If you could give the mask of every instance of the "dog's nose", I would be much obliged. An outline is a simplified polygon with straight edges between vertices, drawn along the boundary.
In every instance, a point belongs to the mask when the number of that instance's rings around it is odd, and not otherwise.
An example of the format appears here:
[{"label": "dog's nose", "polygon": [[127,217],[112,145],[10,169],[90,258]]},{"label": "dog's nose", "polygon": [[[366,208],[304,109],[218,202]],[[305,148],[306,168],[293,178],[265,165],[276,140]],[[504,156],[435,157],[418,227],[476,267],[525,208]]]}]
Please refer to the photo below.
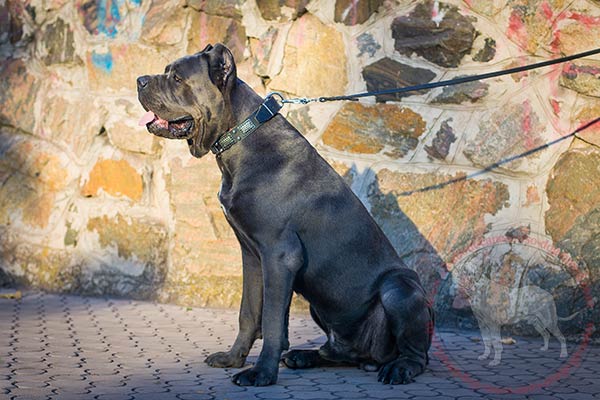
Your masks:
[{"label": "dog's nose", "polygon": [[147,76],[142,76],[137,78],[137,85],[138,89],[144,89],[148,84],[150,77],[146,75]]}]

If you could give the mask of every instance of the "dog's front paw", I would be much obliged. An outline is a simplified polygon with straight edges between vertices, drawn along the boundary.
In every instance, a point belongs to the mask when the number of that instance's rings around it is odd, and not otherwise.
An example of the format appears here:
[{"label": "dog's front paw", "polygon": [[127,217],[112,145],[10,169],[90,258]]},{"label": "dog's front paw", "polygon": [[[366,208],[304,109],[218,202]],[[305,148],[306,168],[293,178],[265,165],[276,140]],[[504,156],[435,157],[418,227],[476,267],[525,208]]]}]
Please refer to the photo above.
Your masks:
[{"label": "dog's front paw", "polygon": [[414,381],[414,377],[420,374],[423,368],[417,363],[407,360],[398,359],[385,364],[380,370],[378,376],[379,381],[385,384],[407,384]]},{"label": "dog's front paw", "polygon": [[266,386],[271,385],[276,383],[277,379],[277,370],[274,372],[272,372],[262,368],[253,367],[240,372],[233,376],[232,382],[240,386]]},{"label": "dog's front paw", "polygon": [[218,352],[209,356],[205,359],[205,363],[212,367],[221,368],[229,368],[227,367],[236,368],[241,368],[245,363],[246,358],[235,355],[230,352]]}]

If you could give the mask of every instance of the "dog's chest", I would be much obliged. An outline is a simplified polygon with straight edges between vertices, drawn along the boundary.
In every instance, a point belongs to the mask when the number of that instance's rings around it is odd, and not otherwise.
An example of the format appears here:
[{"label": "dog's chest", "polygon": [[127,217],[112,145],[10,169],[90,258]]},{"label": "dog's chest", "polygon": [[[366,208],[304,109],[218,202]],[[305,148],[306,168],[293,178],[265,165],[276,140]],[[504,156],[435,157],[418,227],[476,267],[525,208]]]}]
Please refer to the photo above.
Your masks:
[{"label": "dog's chest", "polygon": [[226,217],[229,217],[229,214],[232,207],[232,202],[231,189],[229,185],[222,179],[218,195],[217,194],[222,209]]}]

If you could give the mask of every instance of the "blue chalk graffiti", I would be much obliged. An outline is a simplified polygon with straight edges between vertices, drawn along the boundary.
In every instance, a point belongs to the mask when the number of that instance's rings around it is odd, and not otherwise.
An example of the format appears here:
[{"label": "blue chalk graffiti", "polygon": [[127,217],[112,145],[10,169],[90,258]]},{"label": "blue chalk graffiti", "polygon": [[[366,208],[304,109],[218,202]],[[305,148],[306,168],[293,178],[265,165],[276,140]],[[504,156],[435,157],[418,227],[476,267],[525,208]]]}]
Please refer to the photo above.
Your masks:
[{"label": "blue chalk graffiti", "polygon": [[[79,13],[83,16],[85,28],[94,35],[103,34],[110,38],[115,38],[118,33],[118,25],[126,16],[128,8],[135,7],[140,7],[143,0],[85,0],[79,7]],[[130,3],[129,7],[126,6],[126,2]]]},{"label": "blue chalk graffiti", "polygon": [[91,60],[94,66],[99,69],[106,73],[110,74],[112,72],[113,64],[113,60],[111,52],[105,53],[97,53],[94,51],[91,55]]},{"label": "blue chalk graffiti", "polygon": [[124,0],[100,0],[98,4],[98,32],[103,33],[113,39],[117,33],[116,25],[121,21],[121,16],[119,11],[119,7]]}]

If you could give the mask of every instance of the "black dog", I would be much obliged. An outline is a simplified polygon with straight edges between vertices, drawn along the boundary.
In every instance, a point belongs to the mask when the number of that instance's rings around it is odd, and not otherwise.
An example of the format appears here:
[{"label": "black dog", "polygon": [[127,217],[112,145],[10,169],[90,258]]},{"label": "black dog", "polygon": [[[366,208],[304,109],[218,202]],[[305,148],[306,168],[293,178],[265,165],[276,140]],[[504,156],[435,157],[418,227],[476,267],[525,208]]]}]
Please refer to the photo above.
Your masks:
[{"label": "black dog", "polygon": [[153,134],[172,139],[186,139],[193,157],[202,157],[212,149],[222,173],[222,185],[219,197],[227,218],[241,245],[243,260],[243,294],[239,319],[239,333],[230,351],[210,355],[205,362],[214,367],[242,367],[255,340],[264,337],[264,345],[255,365],[233,376],[235,384],[261,386],[276,383],[281,353],[289,347],[287,332],[289,308],[293,290],[303,296],[310,304],[311,315],[327,335],[328,341],[318,350],[294,350],[283,355],[283,361],[289,368],[307,368],[326,365],[357,364],[368,370],[379,370],[379,380],[390,384],[405,384],[424,371],[433,328],[433,313],[416,273],[405,267],[390,243],[359,200],[340,177],[302,136],[277,112],[280,107],[274,96],[265,101],[237,77],[233,56],[225,46],[218,44],[204,48],[202,52],[179,59],[166,67],[165,74],[139,77],[137,81],[139,100],[147,112],[140,122]]}]

